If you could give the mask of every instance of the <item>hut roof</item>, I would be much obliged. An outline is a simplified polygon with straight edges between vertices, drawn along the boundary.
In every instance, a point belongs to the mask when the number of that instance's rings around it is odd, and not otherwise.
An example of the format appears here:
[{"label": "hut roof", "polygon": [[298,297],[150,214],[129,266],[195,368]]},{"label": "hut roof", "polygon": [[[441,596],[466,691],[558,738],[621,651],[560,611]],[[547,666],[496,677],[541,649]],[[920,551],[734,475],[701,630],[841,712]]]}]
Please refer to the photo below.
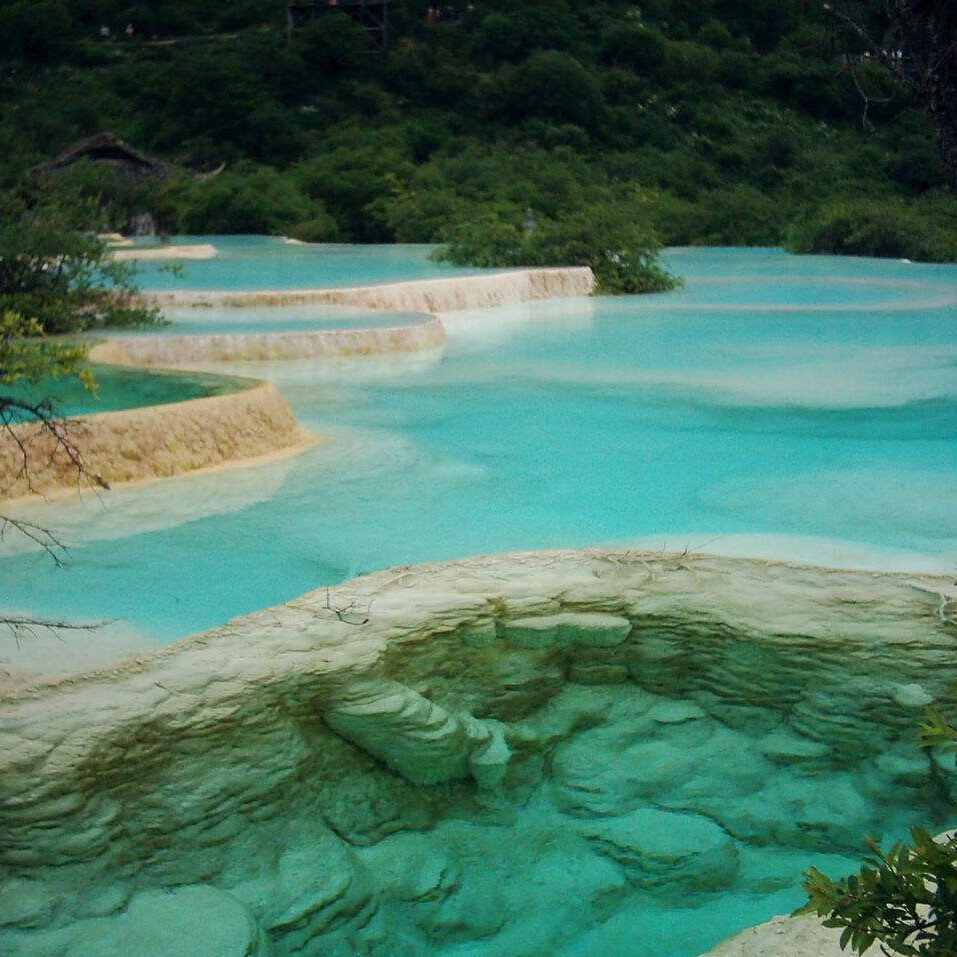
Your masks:
[{"label": "hut roof", "polygon": [[125,175],[136,178],[167,175],[175,171],[176,167],[171,164],[152,159],[125,143],[109,132],[103,132],[82,140],[61,154],[34,168],[37,173],[52,173],[65,168],[83,159],[109,165]]}]

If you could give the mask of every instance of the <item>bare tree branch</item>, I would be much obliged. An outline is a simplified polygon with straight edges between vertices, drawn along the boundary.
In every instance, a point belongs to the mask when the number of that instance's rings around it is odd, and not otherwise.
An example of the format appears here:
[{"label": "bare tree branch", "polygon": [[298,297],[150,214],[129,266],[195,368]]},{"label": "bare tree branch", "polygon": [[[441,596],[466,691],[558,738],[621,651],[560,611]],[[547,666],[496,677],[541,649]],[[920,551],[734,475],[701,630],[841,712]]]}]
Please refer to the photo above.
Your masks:
[{"label": "bare tree branch", "polygon": [[951,0],[905,0],[830,0],[824,7],[836,32],[852,43],[861,44],[871,58],[885,67],[925,105],[935,126],[944,162],[957,180],[957,5]]},{"label": "bare tree branch", "polygon": [[[31,470],[37,467],[37,456],[41,454],[37,439],[45,439],[42,452],[50,463],[56,455],[65,456],[68,466],[75,470],[78,488],[85,480],[95,487],[108,488],[108,483],[100,476],[87,470],[82,454],[69,432],[78,422],[57,417],[51,401],[32,402],[0,394],[0,437],[6,436],[15,450],[17,466],[6,478],[8,484],[0,489],[0,493],[6,492],[20,484],[29,493],[36,493]],[[21,535],[42,549],[58,568],[64,565],[67,548],[53,531],[36,523],[0,512],[0,543],[11,533]],[[23,638],[36,636],[41,630],[59,637],[59,631],[94,631],[104,623],[79,624],[63,620],[0,613],[0,625],[11,632],[18,646]],[[24,424],[37,426],[38,430],[31,436],[22,428]]]},{"label": "bare tree branch", "polygon": [[67,546],[62,542],[48,529],[31,522],[0,513],[0,543],[4,540],[9,531],[13,530],[33,542],[45,551],[57,567],[63,567]]},{"label": "bare tree branch", "polygon": [[[42,438],[49,444],[44,455],[48,464],[58,455],[64,455],[68,463],[75,471],[78,487],[85,479],[96,487],[108,489],[110,484],[101,476],[86,469],[81,452],[69,432],[81,425],[81,421],[66,419],[58,416],[50,399],[32,403],[9,395],[0,395],[0,435],[6,435],[15,447],[18,461],[18,466],[13,475],[7,477],[8,484],[0,489],[0,493],[9,492],[17,482],[24,482],[27,493],[37,493],[31,477],[31,455],[35,459],[40,450],[32,447],[39,444]],[[26,433],[22,426],[32,424],[38,428],[32,435]]]},{"label": "bare tree branch", "polygon": [[40,632],[52,633],[57,639],[62,640],[59,631],[96,631],[110,622],[102,621],[90,623],[77,623],[68,621],[37,618],[30,616],[8,615],[0,615],[0,626],[8,628],[18,647],[24,637],[36,638]]}]

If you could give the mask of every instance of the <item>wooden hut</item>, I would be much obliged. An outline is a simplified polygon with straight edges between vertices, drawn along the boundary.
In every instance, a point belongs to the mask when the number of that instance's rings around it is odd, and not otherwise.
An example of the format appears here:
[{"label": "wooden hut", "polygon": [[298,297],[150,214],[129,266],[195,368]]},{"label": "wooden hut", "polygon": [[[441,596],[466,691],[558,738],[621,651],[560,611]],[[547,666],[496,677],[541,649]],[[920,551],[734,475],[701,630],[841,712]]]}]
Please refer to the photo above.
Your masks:
[{"label": "wooden hut", "polygon": [[109,132],[102,132],[79,142],[54,158],[34,168],[34,172],[40,174],[52,174],[65,169],[81,160],[88,160],[95,164],[101,164],[130,179],[137,180],[147,177],[164,176],[172,173],[177,169],[174,165],[150,158],[122,141]]}]

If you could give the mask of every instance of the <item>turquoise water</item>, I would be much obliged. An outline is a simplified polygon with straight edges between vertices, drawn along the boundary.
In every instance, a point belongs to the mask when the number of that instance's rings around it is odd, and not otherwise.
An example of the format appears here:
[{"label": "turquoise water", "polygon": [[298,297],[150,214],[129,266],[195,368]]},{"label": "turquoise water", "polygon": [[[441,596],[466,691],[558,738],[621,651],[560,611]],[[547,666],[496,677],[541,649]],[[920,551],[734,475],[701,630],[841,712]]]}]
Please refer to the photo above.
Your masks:
[{"label": "turquoise water", "polygon": [[289,244],[283,238],[260,236],[203,236],[199,237],[174,237],[172,242],[209,243],[217,248],[217,257],[206,260],[143,261],[139,264],[137,279],[142,288],[150,290],[181,290],[200,289],[233,290],[337,287],[415,279],[475,274],[484,271],[433,262],[428,258],[433,246],[415,245],[388,246],[382,245],[359,246],[332,244]]},{"label": "turquoise water", "polygon": [[721,536],[766,535],[846,542],[856,547],[908,551],[957,564],[957,268],[786,255],[778,251],[680,250],[670,258],[687,287],[674,295],[542,303],[459,316],[450,322],[451,341],[440,362],[400,356],[341,367],[292,362],[229,367],[230,371],[268,376],[279,384],[301,422],[328,440],[303,456],[263,469],[173,481],[142,491],[118,490],[104,506],[62,506],[30,513],[67,530],[73,543],[67,568],[52,569],[42,555],[16,555],[0,560],[7,605],[42,613],[125,620],[163,641],[377,567],[491,551],[641,540],[698,548]]},{"label": "turquoise water", "polygon": [[[63,569],[6,541],[0,571],[5,606],[45,615],[119,619],[160,642],[380,566],[509,549],[641,541],[695,548],[747,539],[824,553],[835,546],[907,567],[912,562],[957,563],[957,267],[786,255],[776,250],[674,250],[668,260],[687,284],[674,294],[642,298],[571,300],[465,314],[449,319],[450,342],[443,356],[406,356],[330,365],[293,362],[228,367],[276,380],[302,423],[327,439],[304,455],[254,470],[238,470],[113,492],[103,500],[35,506],[22,514],[59,529],[72,546]],[[790,909],[800,901],[796,875],[811,862],[834,874],[849,870],[861,851],[859,835],[901,836],[912,822],[944,821],[939,793],[907,791],[866,754],[830,766],[772,767],[759,740],[708,715],[690,723],[661,723],[639,741],[628,726],[583,733],[558,752],[548,799],[540,792],[516,819],[528,847],[576,785],[577,755],[628,753],[627,763],[603,762],[601,792],[622,793],[622,810],[640,797],[669,812],[695,815],[698,828],[717,820],[735,839],[738,867],[733,883],[689,891],[684,885],[633,889],[626,903],[588,932],[542,953],[688,957],[747,924]],[[597,901],[608,892],[598,863],[556,852],[512,862],[501,850],[518,831],[451,820],[423,838],[469,850],[462,859],[494,862],[469,870],[479,905],[499,886],[520,886],[531,908],[527,934],[540,933],[575,896],[567,875],[580,876]],[[481,940],[445,948],[459,955],[538,952],[520,927],[521,950]],[[898,750],[881,757],[902,782],[918,775],[912,743],[901,739]],[[294,320],[277,314],[225,313],[213,322],[243,323],[246,332]],[[654,795],[634,795],[628,762],[662,778]],[[284,255],[270,248],[269,257],[250,254],[242,281]],[[820,839],[809,840],[792,812],[799,805],[820,827]],[[407,252],[398,249],[382,263],[383,275]],[[371,271],[376,255],[364,250],[354,253]],[[581,839],[548,837],[579,849]]]},{"label": "turquoise water", "polygon": [[245,388],[248,384],[233,377],[214,374],[173,372],[161,370],[145,370],[93,364],[89,367],[94,379],[94,389],[88,391],[75,379],[44,379],[28,386],[5,387],[5,391],[16,398],[29,402],[38,402],[51,397],[59,413],[73,416],[179,402],[191,399],[229,393]]},{"label": "turquoise water", "polygon": [[[418,313],[386,312],[317,305],[274,307],[253,306],[240,308],[168,309],[163,312],[170,322],[150,333],[165,336],[220,334],[304,332],[341,329],[401,326],[422,322],[423,316]],[[138,336],[144,334],[140,329],[127,332],[111,333],[111,337]]]}]

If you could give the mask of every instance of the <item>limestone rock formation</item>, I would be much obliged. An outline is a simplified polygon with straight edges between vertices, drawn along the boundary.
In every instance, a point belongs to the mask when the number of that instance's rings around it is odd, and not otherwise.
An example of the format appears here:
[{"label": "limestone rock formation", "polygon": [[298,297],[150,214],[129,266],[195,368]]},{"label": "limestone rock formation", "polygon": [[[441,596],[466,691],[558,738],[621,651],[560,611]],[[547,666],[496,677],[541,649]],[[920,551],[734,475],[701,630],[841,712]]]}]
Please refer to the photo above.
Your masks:
[{"label": "limestone rock formation", "polygon": [[[75,460],[60,447],[48,431],[35,423],[16,424],[0,433],[0,499],[59,492],[161,478],[232,463],[245,463],[262,457],[300,449],[314,442],[295,422],[288,404],[272,383],[238,380],[237,392],[162,405],[96,414],[66,422],[66,432],[83,457],[84,473],[78,472]],[[25,472],[22,445],[28,450],[28,468]]]},{"label": "limestone rock formation", "polygon": [[125,911],[114,916],[93,918],[76,922],[63,931],[40,935],[23,952],[45,957],[163,957],[186,952],[209,957],[274,957],[271,939],[259,925],[247,907],[231,895],[208,885],[198,884],[160,890],[143,891],[132,899]]},{"label": "limestone rock formation", "polygon": [[823,927],[818,919],[811,917],[790,918],[777,917],[758,926],[746,929],[708,952],[703,957],[781,957],[846,957],[847,952],[839,946],[840,931]]},{"label": "limestone rock formation", "polygon": [[[850,572],[700,556],[585,550],[494,556],[378,572],[252,615],[104,670],[0,694],[0,953],[14,957],[81,954],[89,941],[139,940],[147,923],[162,924],[168,953],[209,938],[207,953],[392,957],[468,953],[517,957],[581,952],[628,954],[635,935],[692,933],[702,950],[728,931],[725,898],[743,913],[757,900],[787,911],[802,866],[841,868],[861,853],[863,834],[895,835],[918,813],[932,823],[953,798],[954,766],[913,752],[913,721],[918,702],[942,699],[957,678],[955,623],[938,611],[955,586],[947,578]],[[719,956],[788,952],[776,936],[796,924],[773,924],[773,947],[717,951]],[[826,955],[813,934],[802,953]],[[671,940],[648,940],[659,954]]]},{"label": "limestone rock formation", "polygon": [[561,267],[541,269],[518,269],[500,273],[411,281],[362,287],[302,290],[169,292],[143,294],[143,298],[154,304],[203,307],[214,305],[240,306],[318,303],[430,314],[455,310],[485,308],[534,300],[591,295],[595,287],[595,279],[590,267]]},{"label": "limestone rock formation", "polygon": [[216,362],[253,362],[292,359],[334,359],[358,356],[385,355],[441,349],[448,339],[440,319],[425,315],[420,322],[387,327],[375,326],[364,328],[275,332],[215,333],[174,336],[145,335],[116,337],[94,347],[90,354],[92,360],[114,364],[180,368]]}]

